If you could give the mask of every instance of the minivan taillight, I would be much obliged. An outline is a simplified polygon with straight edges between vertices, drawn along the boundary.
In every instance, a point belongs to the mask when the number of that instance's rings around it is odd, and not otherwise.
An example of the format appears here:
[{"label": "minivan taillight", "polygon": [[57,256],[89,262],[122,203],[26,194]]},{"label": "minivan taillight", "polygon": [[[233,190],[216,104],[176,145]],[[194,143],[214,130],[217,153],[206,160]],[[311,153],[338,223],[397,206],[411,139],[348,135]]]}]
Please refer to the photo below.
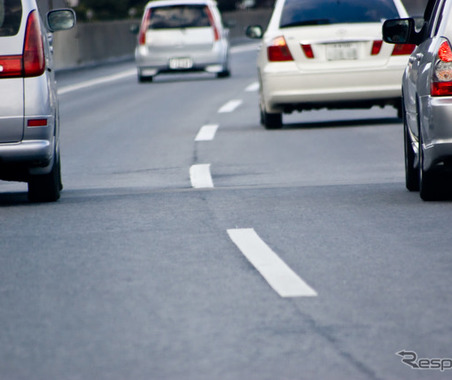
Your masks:
[{"label": "minivan taillight", "polygon": [[146,43],[146,33],[149,27],[150,23],[151,10],[152,9],[148,8],[145,13],[142,21],[141,26],[139,31],[138,40],[139,45],[145,45]]},{"label": "minivan taillight", "polygon": [[452,96],[452,50],[450,45],[447,40],[441,44],[437,54],[437,58],[434,69],[434,73],[432,82],[431,87],[431,96]]},{"label": "minivan taillight", "polygon": [[268,61],[273,62],[294,61],[290,51],[285,39],[283,36],[275,38],[272,42],[267,48]]},{"label": "minivan taillight", "polygon": [[22,55],[0,56],[0,77],[6,78],[29,77],[39,76],[43,74],[45,70],[45,55],[40,26],[38,18],[37,11],[32,11],[29,15],[27,22],[24,42],[23,53]]},{"label": "minivan taillight", "polygon": [[45,70],[45,56],[44,49],[37,11],[32,11],[28,17],[25,38],[23,56],[24,77],[28,77],[39,76],[43,74]]}]

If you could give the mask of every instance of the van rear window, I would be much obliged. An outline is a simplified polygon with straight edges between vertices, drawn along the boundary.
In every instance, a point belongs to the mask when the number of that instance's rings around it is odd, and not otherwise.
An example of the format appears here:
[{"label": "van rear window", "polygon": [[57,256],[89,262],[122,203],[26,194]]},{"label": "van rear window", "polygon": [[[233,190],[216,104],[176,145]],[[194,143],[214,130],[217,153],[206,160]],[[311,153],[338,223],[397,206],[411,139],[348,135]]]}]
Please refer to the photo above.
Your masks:
[{"label": "van rear window", "polygon": [[305,26],[346,23],[381,22],[386,19],[398,18],[399,14],[392,0],[287,0],[284,5],[283,13],[281,18],[280,27]]},{"label": "van rear window", "polygon": [[151,8],[149,29],[161,29],[182,28],[205,27],[211,26],[206,6],[202,5],[178,5],[176,6],[168,6]]},{"label": "van rear window", "polygon": [[0,0],[0,36],[13,36],[17,34],[19,30],[21,24],[22,14],[22,7],[21,0]]}]

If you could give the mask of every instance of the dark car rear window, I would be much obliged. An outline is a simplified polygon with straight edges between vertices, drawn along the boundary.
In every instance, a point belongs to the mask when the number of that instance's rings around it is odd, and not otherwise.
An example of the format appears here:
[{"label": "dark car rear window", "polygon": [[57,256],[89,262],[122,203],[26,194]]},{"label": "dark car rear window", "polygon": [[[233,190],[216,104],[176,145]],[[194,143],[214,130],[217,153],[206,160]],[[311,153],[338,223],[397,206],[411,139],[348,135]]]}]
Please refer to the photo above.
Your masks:
[{"label": "dark car rear window", "polygon": [[161,29],[180,28],[203,27],[210,26],[210,22],[206,5],[179,5],[177,6],[170,6],[151,8],[149,29]]},{"label": "dark car rear window", "polygon": [[21,0],[0,0],[0,36],[12,36],[17,34],[19,30],[21,24],[22,12],[22,7]]},{"label": "dark car rear window", "polygon": [[398,18],[399,14],[392,0],[287,0],[284,6],[280,23],[280,27],[302,26],[345,23],[380,22],[385,19]]}]

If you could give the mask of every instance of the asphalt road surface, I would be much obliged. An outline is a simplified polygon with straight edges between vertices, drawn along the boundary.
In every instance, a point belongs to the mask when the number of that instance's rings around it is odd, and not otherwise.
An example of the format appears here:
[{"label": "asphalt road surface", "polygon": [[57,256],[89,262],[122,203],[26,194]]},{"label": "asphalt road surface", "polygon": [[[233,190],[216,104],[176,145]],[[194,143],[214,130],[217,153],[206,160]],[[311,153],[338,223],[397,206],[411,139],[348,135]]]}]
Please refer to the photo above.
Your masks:
[{"label": "asphalt road surface", "polygon": [[305,112],[284,117],[284,129],[268,131],[259,125],[254,46],[239,46],[232,51],[232,78],[218,79],[209,74],[160,76],[152,83],[138,84],[133,64],[129,62],[59,74],[64,192],[59,202],[50,204],[29,204],[25,184],[0,183],[0,380],[158,379],[180,380],[425,379],[450,378],[452,371],[452,291],[451,201],[423,203],[417,194],[404,190],[402,127],[394,109]]}]

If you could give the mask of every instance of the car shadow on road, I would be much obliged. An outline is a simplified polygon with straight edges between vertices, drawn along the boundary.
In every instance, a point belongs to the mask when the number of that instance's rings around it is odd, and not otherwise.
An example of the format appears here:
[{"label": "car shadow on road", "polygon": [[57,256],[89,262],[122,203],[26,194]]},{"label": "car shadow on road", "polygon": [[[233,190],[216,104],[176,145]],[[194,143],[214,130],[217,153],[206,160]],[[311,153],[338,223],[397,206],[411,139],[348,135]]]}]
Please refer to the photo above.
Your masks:
[{"label": "car shadow on road", "polygon": [[402,122],[400,118],[394,117],[384,118],[373,118],[342,120],[315,121],[310,122],[298,123],[284,123],[283,129],[311,129],[334,128],[338,128],[361,127],[381,125],[388,125],[401,124]]},{"label": "car shadow on road", "polygon": [[15,206],[29,205],[33,204],[28,199],[28,197],[27,192],[6,192],[4,193],[0,193],[0,207]]}]

